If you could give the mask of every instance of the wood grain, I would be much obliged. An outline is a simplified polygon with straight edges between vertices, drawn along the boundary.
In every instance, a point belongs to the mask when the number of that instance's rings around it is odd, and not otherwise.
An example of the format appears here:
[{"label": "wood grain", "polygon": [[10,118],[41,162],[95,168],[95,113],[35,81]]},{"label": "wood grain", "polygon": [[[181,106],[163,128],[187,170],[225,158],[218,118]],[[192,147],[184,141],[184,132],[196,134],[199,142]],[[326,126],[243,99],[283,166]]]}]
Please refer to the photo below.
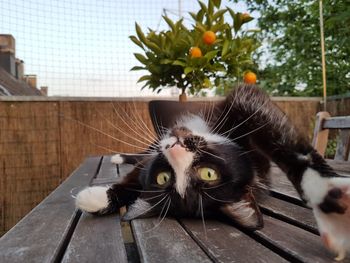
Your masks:
[{"label": "wood grain", "polygon": [[84,187],[84,185],[88,185],[97,172],[97,169],[101,159],[100,156],[88,159],[61,185],[42,202],[27,215],[13,228],[4,235],[0,240],[0,262],[52,262],[59,256],[62,247],[66,241],[65,238],[70,231],[70,228],[78,216],[76,212],[74,200],[71,195],[71,191],[77,187]]},{"label": "wood grain", "polygon": [[183,228],[173,219],[165,219],[156,229],[152,229],[158,224],[157,218],[150,218],[148,219],[137,219],[132,221],[132,227],[137,246],[138,246],[141,262],[148,263],[179,262],[212,262],[196,243],[191,238]]}]

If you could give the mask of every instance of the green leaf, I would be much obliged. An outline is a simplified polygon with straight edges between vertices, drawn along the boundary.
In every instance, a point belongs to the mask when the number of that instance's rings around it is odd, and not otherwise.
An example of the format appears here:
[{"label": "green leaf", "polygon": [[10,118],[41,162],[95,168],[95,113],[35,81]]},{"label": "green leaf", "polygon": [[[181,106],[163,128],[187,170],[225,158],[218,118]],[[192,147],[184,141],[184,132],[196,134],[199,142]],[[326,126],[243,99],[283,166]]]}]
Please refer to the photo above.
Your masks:
[{"label": "green leaf", "polygon": [[198,2],[201,7],[201,11],[202,9],[206,14],[208,11],[208,10],[206,6],[203,2],[200,1]]},{"label": "green leaf", "polygon": [[179,60],[175,60],[172,64],[172,65],[176,65],[184,67],[185,67],[188,65],[184,62]]},{"label": "green leaf", "polygon": [[212,17],[213,21],[214,21],[219,18],[223,16],[227,11],[227,9],[223,9],[218,11],[213,15],[213,19]]},{"label": "green leaf", "polygon": [[219,50],[213,50],[215,51],[210,51],[206,53],[204,57],[208,59],[208,61],[209,61],[214,58],[218,54]]},{"label": "green leaf", "polygon": [[148,63],[148,59],[141,54],[139,53],[134,53],[134,55],[138,61],[139,61],[143,64],[147,65]]},{"label": "green leaf", "polygon": [[212,87],[212,83],[211,82],[208,78],[204,78],[204,81],[203,86],[207,88],[208,88]]},{"label": "green leaf", "polygon": [[221,2],[221,0],[212,0],[212,1],[216,8],[220,8]]},{"label": "green leaf", "polygon": [[189,12],[189,13],[193,20],[197,20],[197,15],[195,13],[191,12]]},{"label": "green leaf", "polygon": [[223,44],[221,56],[224,57],[225,57],[225,56],[229,50],[230,41],[227,39],[226,38]]},{"label": "green leaf", "polygon": [[175,25],[171,19],[166,16],[162,16],[163,18],[172,30],[174,32],[176,32],[176,28]]},{"label": "green leaf", "polygon": [[142,31],[140,26],[136,23],[135,24],[136,32],[138,36],[138,38],[142,41],[140,42],[145,42],[146,40],[146,38]]},{"label": "green leaf", "polygon": [[172,64],[174,61],[175,60],[169,59],[161,59],[160,62],[162,64]]},{"label": "green leaf", "polygon": [[144,49],[143,45],[142,45],[141,41],[140,41],[134,36],[129,36],[130,39],[137,45],[143,49]]},{"label": "green leaf", "polygon": [[140,77],[137,82],[137,83],[148,80],[151,80],[151,76],[149,75],[145,75],[141,77]]},{"label": "green leaf", "polygon": [[204,25],[198,22],[197,21],[195,28],[197,29],[202,33],[206,32],[207,30]]},{"label": "green leaf", "polygon": [[142,70],[146,70],[147,68],[139,66],[134,66],[134,67],[129,70],[131,71]]},{"label": "green leaf", "polygon": [[194,69],[191,67],[185,67],[184,72],[185,76],[186,75],[193,71]]},{"label": "green leaf", "polygon": [[158,54],[162,53],[162,51],[160,47],[159,47],[154,43],[150,41],[146,40],[145,43],[146,46],[154,52]]}]

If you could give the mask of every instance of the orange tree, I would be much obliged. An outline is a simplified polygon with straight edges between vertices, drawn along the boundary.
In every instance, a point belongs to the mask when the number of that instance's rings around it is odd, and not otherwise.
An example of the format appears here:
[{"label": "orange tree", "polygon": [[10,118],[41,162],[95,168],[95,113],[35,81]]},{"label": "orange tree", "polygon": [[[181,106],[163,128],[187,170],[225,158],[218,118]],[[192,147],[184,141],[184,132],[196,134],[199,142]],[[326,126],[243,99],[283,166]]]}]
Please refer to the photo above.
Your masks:
[{"label": "orange tree", "polygon": [[[257,30],[243,30],[242,25],[254,19],[248,14],[235,12],[230,7],[220,8],[221,0],[208,0],[207,4],[198,1],[200,8],[197,13],[189,13],[194,21],[190,29],[185,26],[182,19],[174,23],[168,16],[162,16],[169,27],[169,30],[157,32],[151,29],[146,35],[142,30],[136,22],[136,35],[129,38],[142,49],[144,53],[134,53],[135,57],[143,66],[134,66],[131,70],[145,70],[149,73],[141,77],[137,82],[144,82],[144,86],[158,92],[163,88],[175,86],[182,90],[183,95],[186,90],[193,94],[197,94],[204,88],[220,87],[237,80],[241,80],[245,70],[253,68],[252,53],[258,48],[259,44],[255,37]],[[226,22],[227,18],[231,21]]]}]

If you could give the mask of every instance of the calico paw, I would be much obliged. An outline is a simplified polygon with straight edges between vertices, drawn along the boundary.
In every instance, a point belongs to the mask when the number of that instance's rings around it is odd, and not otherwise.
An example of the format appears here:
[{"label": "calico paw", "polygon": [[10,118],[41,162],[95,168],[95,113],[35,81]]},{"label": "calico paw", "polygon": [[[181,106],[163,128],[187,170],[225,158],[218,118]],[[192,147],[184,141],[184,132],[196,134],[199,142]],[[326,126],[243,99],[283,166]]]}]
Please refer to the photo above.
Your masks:
[{"label": "calico paw", "polygon": [[96,186],[92,187],[89,187],[79,192],[76,198],[76,207],[84,211],[91,213],[96,213],[103,210],[107,208],[109,203],[107,193],[108,187]]},{"label": "calico paw", "polygon": [[338,254],[336,260],[342,260],[346,257],[346,252],[350,250],[350,178],[336,177],[321,177],[318,172],[310,168],[305,171],[301,185],[304,192],[304,196],[313,210],[322,240],[327,248]]}]

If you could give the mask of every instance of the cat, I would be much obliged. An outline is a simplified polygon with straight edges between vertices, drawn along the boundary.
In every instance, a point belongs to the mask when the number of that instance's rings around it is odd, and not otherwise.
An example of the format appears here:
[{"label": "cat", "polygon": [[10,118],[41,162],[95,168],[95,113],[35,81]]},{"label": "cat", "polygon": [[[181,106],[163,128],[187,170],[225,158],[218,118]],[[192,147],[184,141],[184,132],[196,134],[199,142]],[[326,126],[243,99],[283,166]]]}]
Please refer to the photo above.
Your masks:
[{"label": "cat", "polygon": [[327,247],[338,253],[338,260],[343,259],[350,246],[350,178],[344,178],[336,173],[289,121],[285,114],[274,104],[263,90],[256,86],[242,84],[233,90],[223,102],[217,103],[213,109],[204,114],[183,112],[178,116],[170,116],[165,130],[159,131],[159,138],[149,146],[148,150],[139,154],[117,154],[112,157],[112,162],[119,164],[125,163],[132,164],[136,167],[119,182],[109,187],[95,186],[83,190],[76,196],[76,206],[84,211],[100,215],[114,212],[127,204],[128,210],[122,219],[129,220],[139,217],[147,217],[155,215],[181,217],[224,217],[246,228],[254,230],[263,227],[262,215],[257,204],[254,190],[258,181],[267,182],[271,160],[284,171],[304,202],[313,208],[322,238]]}]

